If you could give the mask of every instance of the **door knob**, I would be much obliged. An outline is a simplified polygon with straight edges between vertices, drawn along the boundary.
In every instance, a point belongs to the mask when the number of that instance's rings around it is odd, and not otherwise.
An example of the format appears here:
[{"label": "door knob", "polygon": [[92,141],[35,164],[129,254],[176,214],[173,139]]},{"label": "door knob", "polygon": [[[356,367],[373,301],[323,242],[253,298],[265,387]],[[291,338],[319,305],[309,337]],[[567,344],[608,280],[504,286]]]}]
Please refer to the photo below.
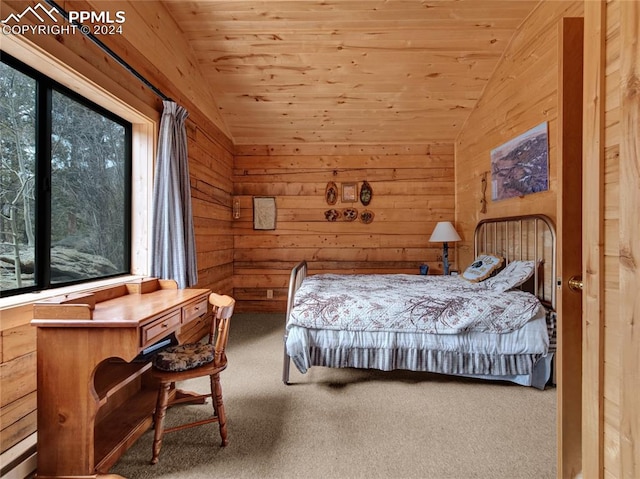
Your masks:
[{"label": "door knob", "polygon": [[569,279],[568,284],[569,289],[574,292],[581,292],[583,289],[583,281],[581,276],[574,275]]}]

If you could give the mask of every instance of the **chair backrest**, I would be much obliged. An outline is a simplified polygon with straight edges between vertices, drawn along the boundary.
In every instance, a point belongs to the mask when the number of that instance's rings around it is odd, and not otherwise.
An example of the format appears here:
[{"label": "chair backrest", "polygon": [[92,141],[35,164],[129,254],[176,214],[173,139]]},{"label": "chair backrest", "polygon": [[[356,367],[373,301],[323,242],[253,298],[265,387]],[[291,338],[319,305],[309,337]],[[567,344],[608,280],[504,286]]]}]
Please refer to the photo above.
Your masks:
[{"label": "chair backrest", "polygon": [[213,307],[213,318],[208,342],[213,343],[215,339],[214,351],[214,361],[218,362],[224,356],[229,334],[229,324],[235,305],[235,300],[230,296],[211,293],[209,297],[209,301]]}]

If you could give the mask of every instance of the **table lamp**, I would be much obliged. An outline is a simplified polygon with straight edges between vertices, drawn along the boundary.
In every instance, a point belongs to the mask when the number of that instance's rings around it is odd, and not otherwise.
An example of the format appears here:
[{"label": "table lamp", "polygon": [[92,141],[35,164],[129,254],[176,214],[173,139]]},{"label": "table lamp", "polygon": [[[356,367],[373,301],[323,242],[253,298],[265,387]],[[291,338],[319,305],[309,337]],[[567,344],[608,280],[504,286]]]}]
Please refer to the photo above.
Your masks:
[{"label": "table lamp", "polygon": [[451,222],[446,221],[444,222],[438,222],[429,240],[431,242],[443,242],[443,261],[444,275],[449,275],[448,248],[448,242],[453,242],[460,241],[461,239]]}]

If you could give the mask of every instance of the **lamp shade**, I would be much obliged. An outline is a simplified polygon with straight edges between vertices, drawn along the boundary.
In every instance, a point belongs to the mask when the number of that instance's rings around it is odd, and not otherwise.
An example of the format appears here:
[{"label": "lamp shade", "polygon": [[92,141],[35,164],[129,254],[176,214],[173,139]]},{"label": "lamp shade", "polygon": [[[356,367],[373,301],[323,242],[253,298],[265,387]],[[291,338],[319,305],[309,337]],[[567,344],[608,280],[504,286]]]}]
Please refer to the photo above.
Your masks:
[{"label": "lamp shade", "polygon": [[460,241],[461,239],[451,222],[445,221],[447,222],[438,222],[429,240],[431,242],[451,242]]}]

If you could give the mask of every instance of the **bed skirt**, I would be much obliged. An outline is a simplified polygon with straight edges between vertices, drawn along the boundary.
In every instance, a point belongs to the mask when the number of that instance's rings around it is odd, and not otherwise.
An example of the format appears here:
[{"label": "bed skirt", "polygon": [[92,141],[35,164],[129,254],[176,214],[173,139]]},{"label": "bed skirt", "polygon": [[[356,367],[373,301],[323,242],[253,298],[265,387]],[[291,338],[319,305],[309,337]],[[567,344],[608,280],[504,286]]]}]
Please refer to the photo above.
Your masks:
[{"label": "bed skirt", "polygon": [[543,356],[539,354],[491,355],[479,353],[465,353],[450,351],[387,349],[359,349],[346,348],[328,349],[311,346],[308,350],[308,354],[303,354],[292,357],[293,362],[300,371],[304,373],[310,366],[322,366],[338,368],[350,367],[368,369],[377,369],[387,371],[399,369],[434,372],[446,374],[499,375],[511,375],[530,374],[534,364]]},{"label": "bed skirt", "polygon": [[409,370],[515,382],[519,384],[544,389],[551,372],[551,354],[544,356],[540,354],[492,355],[477,353],[463,353],[447,351],[436,351],[388,349],[327,349],[316,347],[310,347],[307,354],[298,355],[291,358],[298,370],[304,374],[311,366],[321,366],[333,368],[345,368],[376,369],[385,371],[398,370]]}]

